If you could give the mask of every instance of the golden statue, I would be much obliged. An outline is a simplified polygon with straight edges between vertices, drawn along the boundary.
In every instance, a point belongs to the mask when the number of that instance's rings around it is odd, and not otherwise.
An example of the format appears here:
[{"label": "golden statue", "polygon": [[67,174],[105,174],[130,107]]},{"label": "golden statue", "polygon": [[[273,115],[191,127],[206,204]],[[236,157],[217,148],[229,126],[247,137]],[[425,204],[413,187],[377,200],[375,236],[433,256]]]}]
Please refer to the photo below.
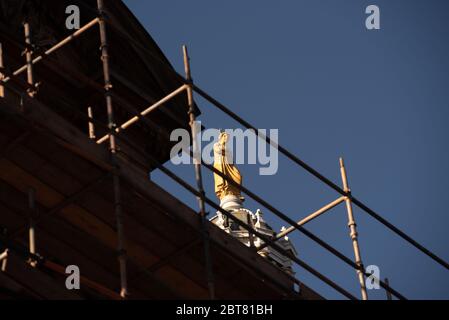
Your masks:
[{"label": "golden statue", "polygon": [[[218,139],[218,142],[214,144],[214,168],[221,172],[225,176],[234,181],[237,185],[241,186],[242,182],[242,178],[240,173],[237,167],[233,164],[231,152],[226,147],[229,135],[225,132],[221,132]],[[218,198],[221,200],[226,196],[233,195],[241,199],[241,193],[238,187],[235,186],[220,176],[214,172],[215,192]]]}]

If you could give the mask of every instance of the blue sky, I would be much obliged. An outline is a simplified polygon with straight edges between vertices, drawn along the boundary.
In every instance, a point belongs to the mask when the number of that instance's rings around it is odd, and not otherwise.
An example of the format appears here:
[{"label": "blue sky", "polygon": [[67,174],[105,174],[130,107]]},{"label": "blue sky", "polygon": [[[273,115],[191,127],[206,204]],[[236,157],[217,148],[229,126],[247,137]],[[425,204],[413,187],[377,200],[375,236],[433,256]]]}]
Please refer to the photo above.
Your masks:
[{"label": "blue sky", "polygon": [[[156,41],[176,69],[183,73],[181,45],[188,44],[194,82],[259,128],[279,128],[279,142],[336,183],[341,184],[338,162],[340,156],[344,157],[353,194],[412,237],[447,261],[449,257],[448,234],[449,146],[449,2],[442,0],[417,1],[393,0],[364,0],[238,1],[145,1],[129,0],[125,2]],[[392,286],[411,299],[449,299],[449,272],[355,207],[362,255],[365,265],[379,265],[382,278],[388,277]],[[280,155],[278,173],[273,176],[259,176],[257,165],[240,165],[246,186],[297,220],[338,197],[336,193]],[[360,295],[354,271],[300,233],[292,236],[300,258],[356,295]],[[305,226],[351,258],[353,254],[348,232],[346,211],[343,205]],[[196,96],[197,103],[202,111],[200,119],[207,128],[239,128],[238,124]],[[340,299],[341,295],[305,271],[297,268],[297,278],[327,298]],[[157,171],[151,178],[196,209],[196,200]],[[379,5],[381,13],[381,30],[369,31],[365,28],[365,8],[371,4]],[[193,167],[166,165],[194,184]],[[207,195],[214,199],[212,173],[203,171]],[[267,221],[278,230],[283,224],[272,214],[262,207]],[[385,299],[384,290],[369,290],[369,297],[375,299]],[[244,205],[254,211],[261,206],[248,199]]]}]

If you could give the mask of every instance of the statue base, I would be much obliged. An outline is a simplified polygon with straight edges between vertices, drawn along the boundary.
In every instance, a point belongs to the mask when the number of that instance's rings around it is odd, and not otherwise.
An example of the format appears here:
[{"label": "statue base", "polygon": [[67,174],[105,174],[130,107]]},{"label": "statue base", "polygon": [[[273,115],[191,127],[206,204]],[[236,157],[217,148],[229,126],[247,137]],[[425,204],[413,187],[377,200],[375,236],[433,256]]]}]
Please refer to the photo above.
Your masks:
[{"label": "statue base", "polygon": [[[220,207],[227,211],[239,220],[251,226],[261,234],[270,239],[274,238],[276,233],[265,221],[260,210],[255,213],[243,207],[243,198],[235,195],[226,195],[220,202]],[[263,245],[264,241],[258,237],[252,234],[222,213],[218,210],[216,215],[209,220],[247,246],[257,248]],[[261,255],[267,258],[279,267],[288,273],[294,275],[292,268],[292,261],[287,257],[270,247],[267,247],[257,252]],[[277,240],[277,245],[297,257],[297,252],[288,238],[288,236]]]}]

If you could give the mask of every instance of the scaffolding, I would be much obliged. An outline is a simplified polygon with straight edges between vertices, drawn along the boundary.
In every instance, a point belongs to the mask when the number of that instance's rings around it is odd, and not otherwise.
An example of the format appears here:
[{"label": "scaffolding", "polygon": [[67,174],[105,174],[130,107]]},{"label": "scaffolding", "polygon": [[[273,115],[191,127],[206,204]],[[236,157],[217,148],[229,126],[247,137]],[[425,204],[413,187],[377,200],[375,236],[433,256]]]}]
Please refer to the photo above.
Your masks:
[{"label": "scaffolding", "polygon": [[[120,179],[120,169],[116,159],[118,151],[117,138],[126,140],[122,133],[139,121],[150,128],[156,125],[145,117],[175,97],[184,93],[187,95],[188,114],[193,146],[188,155],[192,158],[195,172],[196,188],[179,177],[156,159],[152,158],[153,165],[178,184],[197,197],[199,208],[198,216],[201,222],[201,241],[203,242],[206,280],[210,299],[215,299],[215,289],[213,267],[210,251],[206,205],[217,210],[254,236],[259,237],[264,243],[260,248],[251,248],[257,252],[269,246],[289,258],[295,263],[349,299],[357,300],[355,296],[331,280],[297,257],[281,248],[276,241],[295,231],[299,231],[334,255],[356,271],[357,279],[363,301],[368,299],[365,278],[374,276],[365,270],[361,256],[355,218],[353,212],[353,204],[361,209],[449,271],[449,264],[393,225],[352,195],[348,182],[346,168],[341,157],[339,163],[342,186],[337,185],[307,164],[292,153],[272,140],[193,83],[187,47],[183,46],[185,77],[176,74],[182,85],[143,110],[139,111],[114,92],[111,79],[108,50],[107,27],[111,27],[150,57],[157,64],[168,67],[127,33],[109,24],[103,0],[97,0],[96,17],[82,27],[41,54],[34,57],[31,28],[29,22],[24,21],[25,65],[7,75],[2,56],[5,49],[0,42],[0,97],[4,97],[9,90],[17,92],[16,88],[10,85],[10,81],[25,89],[29,99],[37,99],[39,83],[35,80],[33,65],[41,61],[53,62],[50,55],[95,26],[99,27],[101,58],[104,84],[102,86],[75,70],[63,70],[68,74],[103,94],[107,113],[107,134],[97,139],[95,131],[96,126],[106,127],[103,123],[95,120],[91,107],[87,107],[87,113],[84,117],[88,125],[87,136],[99,145],[109,141],[110,161],[107,174],[65,200],[58,206],[46,214],[53,214],[106,178],[112,176],[113,182],[114,210],[118,240],[117,249],[120,274],[120,293],[118,294],[89,279],[83,277],[81,281],[112,299],[126,299],[129,293],[128,287],[126,242],[124,234]],[[199,161],[201,152],[196,143],[197,130],[195,126],[194,92],[245,127],[252,130],[260,138],[335,191],[341,196],[317,210],[296,222],[287,215],[245,187],[240,186],[209,164]],[[250,225],[238,219],[205,195],[202,179],[202,166],[225,179],[289,225],[289,227],[279,233],[273,238],[268,238],[256,230]],[[353,246],[354,259],[349,258],[305,228],[304,225],[343,203],[345,203],[348,220],[349,235]],[[62,267],[39,256],[35,236],[35,227],[39,220],[35,213],[34,189],[29,189],[30,216],[28,225],[16,230],[12,238],[28,230],[29,236],[29,261],[34,267],[39,263],[56,272],[65,273]],[[119,125],[115,124],[113,103],[115,99],[134,115],[130,119]],[[386,290],[388,299],[392,299],[392,295],[400,299],[406,299],[403,295],[389,285],[388,280],[374,279]],[[9,241],[10,248],[1,253],[2,270],[5,270],[9,250],[15,246]],[[28,80],[24,84],[18,76],[25,72]],[[300,284],[299,280],[289,274],[293,283]],[[169,140],[170,133],[163,131],[163,135]]]}]

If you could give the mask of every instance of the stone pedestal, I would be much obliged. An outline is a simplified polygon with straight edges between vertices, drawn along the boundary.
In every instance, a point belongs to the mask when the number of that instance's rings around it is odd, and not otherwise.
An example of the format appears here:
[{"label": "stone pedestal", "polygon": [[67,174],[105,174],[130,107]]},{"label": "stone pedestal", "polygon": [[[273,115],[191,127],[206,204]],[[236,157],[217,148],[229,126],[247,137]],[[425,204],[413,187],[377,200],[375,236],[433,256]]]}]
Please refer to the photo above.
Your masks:
[{"label": "stone pedestal", "polygon": [[[229,212],[238,219],[252,226],[255,230],[269,238],[274,238],[277,233],[264,221],[262,212],[258,209],[255,213],[243,207],[243,198],[233,195],[228,195],[223,198],[220,203],[221,208]],[[241,227],[220,212],[218,212],[210,221],[248,246],[257,248],[265,243],[260,238],[251,234],[245,229]],[[287,257],[275,250],[269,247],[267,247],[258,252],[259,254],[265,257],[285,271],[293,275],[294,273],[292,269],[292,261]],[[284,237],[276,242],[280,247],[296,256],[297,252],[288,237]]]}]

